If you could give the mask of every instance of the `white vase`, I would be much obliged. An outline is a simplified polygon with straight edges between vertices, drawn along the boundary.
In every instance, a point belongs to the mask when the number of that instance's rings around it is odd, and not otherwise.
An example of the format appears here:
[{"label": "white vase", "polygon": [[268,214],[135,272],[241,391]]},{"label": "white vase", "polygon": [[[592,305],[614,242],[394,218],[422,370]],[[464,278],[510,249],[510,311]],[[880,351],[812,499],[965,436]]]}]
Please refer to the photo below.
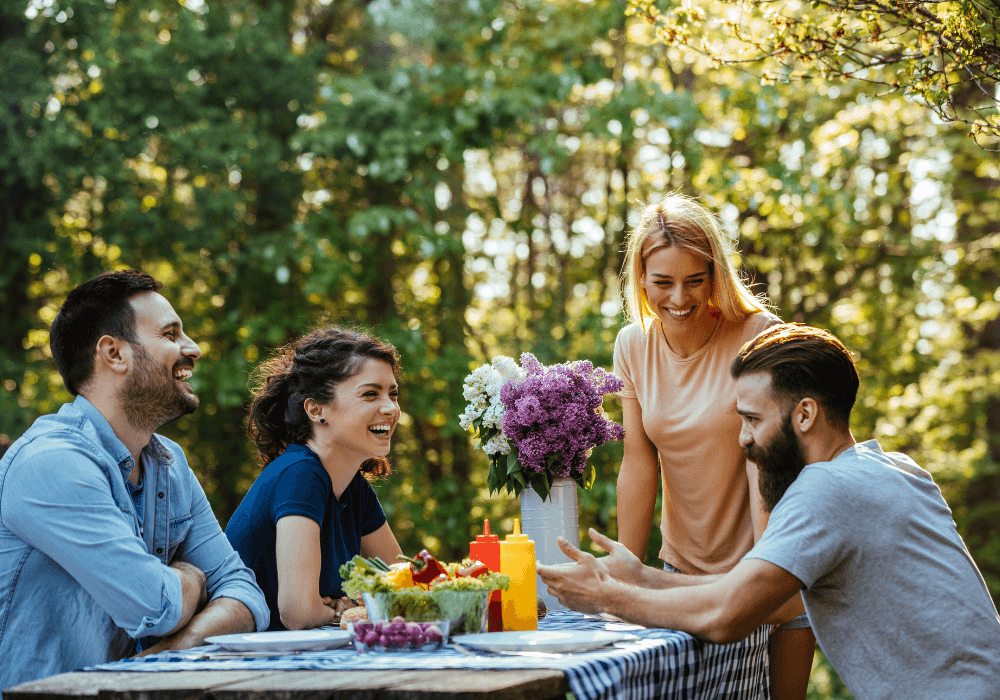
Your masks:
[{"label": "white vase", "polygon": [[[544,500],[530,487],[522,490],[520,495],[521,515],[521,531],[534,541],[537,561],[547,565],[568,563],[572,561],[562,552],[557,543],[557,538],[561,536],[579,548],[579,522],[577,492],[577,483],[570,477],[558,477],[553,480],[548,499]],[[548,609],[565,609],[558,602],[556,598],[548,593],[546,587],[539,578],[537,582],[538,594],[544,601]]]}]

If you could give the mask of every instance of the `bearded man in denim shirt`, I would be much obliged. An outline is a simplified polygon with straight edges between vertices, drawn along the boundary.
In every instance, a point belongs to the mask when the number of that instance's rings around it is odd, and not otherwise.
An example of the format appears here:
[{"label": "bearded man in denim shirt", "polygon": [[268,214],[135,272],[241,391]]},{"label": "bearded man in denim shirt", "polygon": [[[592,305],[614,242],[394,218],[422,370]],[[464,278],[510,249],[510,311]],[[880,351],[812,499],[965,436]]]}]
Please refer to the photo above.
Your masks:
[{"label": "bearded man in denim shirt", "polygon": [[22,682],[126,657],[135,653],[138,638],[161,638],[144,653],[201,645],[207,636],[267,629],[270,615],[260,588],[223,533],[179,445],[154,433],[155,429],[196,409],[199,400],[187,382],[202,352],[184,332],[179,316],[158,291],[163,285],[146,274],[130,270],[102,274],[72,290],[51,327],[50,342],[53,357],[74,402],[38,419],[0,460],[0,670],[0,690]]}]

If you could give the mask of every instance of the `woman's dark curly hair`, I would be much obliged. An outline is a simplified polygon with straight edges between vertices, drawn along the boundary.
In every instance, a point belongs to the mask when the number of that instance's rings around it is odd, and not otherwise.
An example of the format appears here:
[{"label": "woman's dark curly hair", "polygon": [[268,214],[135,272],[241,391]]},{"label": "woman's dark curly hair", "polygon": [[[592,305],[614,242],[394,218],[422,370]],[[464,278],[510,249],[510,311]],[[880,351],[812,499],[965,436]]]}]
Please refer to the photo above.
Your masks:
[{"label": "woman's dark curly hair", "polygon": [[[394,376],[398,376],[399,362],[395,348],[368,334],[331,327],[317,330],[278,349],[273,356],[258,366],[251,375],[254,397],[250,408],[248,434],[255,445],[262,468],[274,460],[292,443],[304,444],[313,434],[313,426],[304,409],[304,402],[308,397],[323,405],[334,398],[336,386],[343,381],[358,374],[368,359],[383,361],[391,366]],[[388,476],[391,472],[390,464],[385,457],[373,457],[362,464],[361,471],[370,479]]]}]

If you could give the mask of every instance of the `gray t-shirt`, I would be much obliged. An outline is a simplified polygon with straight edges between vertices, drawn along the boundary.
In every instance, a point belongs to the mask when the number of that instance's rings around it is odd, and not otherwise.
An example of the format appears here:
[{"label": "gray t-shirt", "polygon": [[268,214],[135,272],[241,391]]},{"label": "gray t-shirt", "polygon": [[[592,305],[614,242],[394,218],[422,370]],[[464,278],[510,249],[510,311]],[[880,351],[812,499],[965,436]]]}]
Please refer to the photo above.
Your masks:
[{"label": "gray t-shirt", "polygon": [[810,464],[801,472],[774,509],[762,538],[744,558],[763,559],[784,569],[802,581],[805,607],[817,640],[841,678],[859,700],[896,698],[902,700],[957,698],[964,700],[994,700],[1000,696],[1000,620],[982,577],[956,529],[951,512],[929,474],[903,454],[883,452],[875,440],[853,446],[828,462]]}]

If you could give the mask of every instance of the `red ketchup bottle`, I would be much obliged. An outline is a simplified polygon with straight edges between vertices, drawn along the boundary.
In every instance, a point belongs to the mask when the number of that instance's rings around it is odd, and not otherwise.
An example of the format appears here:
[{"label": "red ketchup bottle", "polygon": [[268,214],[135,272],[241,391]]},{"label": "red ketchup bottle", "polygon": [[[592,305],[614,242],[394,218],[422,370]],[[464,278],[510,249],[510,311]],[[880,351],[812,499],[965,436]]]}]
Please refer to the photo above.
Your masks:
[{"label": "red ketchup bottle", "polygon": [[[501,556],[501,549],[498,535],[490,534],[489,519],[484,519],[483,534],[477,535],[474,542],[470,542],[469,553],[470,559],[481,561],[491,572],[500,572]],[[502,618],[501,591],[495,590],[490,597],[488,612],[488,632],[502,632]]]}]

